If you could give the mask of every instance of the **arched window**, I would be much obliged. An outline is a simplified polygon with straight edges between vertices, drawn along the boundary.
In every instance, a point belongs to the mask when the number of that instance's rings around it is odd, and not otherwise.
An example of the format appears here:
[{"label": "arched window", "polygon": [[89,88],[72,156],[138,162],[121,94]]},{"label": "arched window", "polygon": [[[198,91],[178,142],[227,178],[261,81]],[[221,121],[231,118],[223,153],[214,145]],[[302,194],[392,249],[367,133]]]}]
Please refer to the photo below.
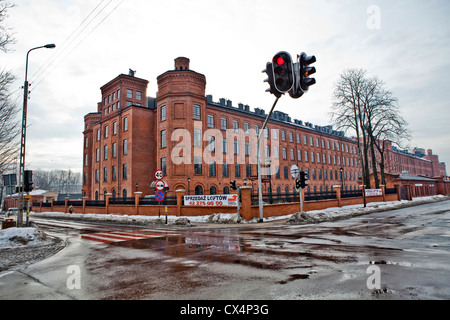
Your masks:
[{"label": "arched window", "polygon": [[115,199],[116,197],[116,192],[114,188],[112,191],[112,198]]},{"label": "arched window", "polygon": [[123,189],[122,196],[123,198],[127,198],[127,190],[125,189]]},{"label": "arched window", "polygon": [[198,184],[195,188],[195,195],[203,195],[203,188],[199,185]]},{"label": "arched window", "polygon": [[229,194],[229,187],[227,186],[225,186],[223,190],[224,194]]},{"label": "arched window", "polygon": [[99,199],[99,195],[97,190],[95,193],[95,201],[98,201]]},{"label": "arched window", "polygon": [[211,186],[210,189],[210,195],[214,195],[217,194],[217,191],[215,186]]},{"label": "arched window", "polygon": [[281,189],[279,185],[276,190],[277,192],[277,198],[280,199],[281,199]]}]

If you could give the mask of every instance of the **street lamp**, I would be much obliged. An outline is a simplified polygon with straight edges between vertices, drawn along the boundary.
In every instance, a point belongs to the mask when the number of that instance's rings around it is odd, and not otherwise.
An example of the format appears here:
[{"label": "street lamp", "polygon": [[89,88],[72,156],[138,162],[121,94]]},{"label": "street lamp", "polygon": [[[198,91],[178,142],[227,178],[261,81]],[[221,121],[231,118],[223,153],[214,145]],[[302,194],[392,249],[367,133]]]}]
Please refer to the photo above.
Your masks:
[{"label": "street lamp", "polygon": [[[28,51],[26,57],[26,62],[25,79],[24,86],[23,109],[22,123],[21,140],[20,158],[19,173],[19,181],[18,179],[19,186],[18,209],[17,227],[22,226],[23,222],[23,214],[24,198],[23,189],[25,184],[24,181],[25,159],[26,134],[27,112],[28,92],[29,84],[27,79],[28,73],[28,61],[30,52],[37,49],[44,48],[52,49],[56,47],[55,44],[49,44],[42,46],[33,48]],[[29,224],[29,217],[27,213],[26,223]]]}]

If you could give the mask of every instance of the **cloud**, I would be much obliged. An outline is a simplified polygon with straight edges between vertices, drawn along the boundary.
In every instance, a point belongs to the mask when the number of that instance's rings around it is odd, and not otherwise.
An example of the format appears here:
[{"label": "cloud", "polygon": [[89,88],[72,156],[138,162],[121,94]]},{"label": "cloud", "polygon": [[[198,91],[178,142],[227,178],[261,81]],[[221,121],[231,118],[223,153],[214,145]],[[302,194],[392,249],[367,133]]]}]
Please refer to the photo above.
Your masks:
[{"label": "cloud", "polygon": [[[222,97],[268,110],[274,101],[273,97],[264,91],[267,87],[261,70],[276,52],[286,50],[294,56],[303,51],[317,56],[317,83],[308,94],[297,101],[283,96],[276,109],[289,113],[292,117],[322,125],[329,124],[328,112],[330,108],[333,85],[341,72],[350,67],[364,68],[385,81],[387,86],[399,99],[401,108],[415,134],[413,143],[425,148],[432,147],[442,160],[450,163],[450,145],[442,141],[449,136],[445,120],[449,118],[446,93],[450,91],[450,85],[446,78],[450,70],[450,29],[447,21],[450,3],[444,0],[397,0],[329,1],[285,0],[275,1],[233,0],[153,1],[141,0],[127,1],[113,0],[110,5],[100,12],[106,2],[102,3],[90,18],[98,14],[91,25],[63,52],[59,51],[70,43],[63,43],[95,8],[100,1],[80,0],[23,0],[11,11],[8,24],[15,28],[17,41],[14,53],[8,55],[0,64],[15,69],[19,75],[24,74],[25,53],[29,48],[52,42],[57,44],[57,50],[33,52],[30,62],[30,77],[54,55],[60,53],[60,59],[44,73],[45,78],[32,93],[30,104],[30,153],[28,159],[37,166],[51,163],[60,168],[71,167],[77,158],[79,171],[82,165],[82,137],[83,117],[87,113],[96,111],[102,85],[131,68],[138,70],[137,76],[150,80],[148,95],[155,96],[157,88],[156,77],[173,67],[173,58],[184,56],[191,58],[191,68],[207,76],[207,94],[212,94],[215,100]],[[380,9],[381,29],[371,29],[366,26],[369,15],[366,8],[376,4]],[[18,88],[24,82],[21,78],[17,83]],[[56,156],[66,151],[66,156]]]}]

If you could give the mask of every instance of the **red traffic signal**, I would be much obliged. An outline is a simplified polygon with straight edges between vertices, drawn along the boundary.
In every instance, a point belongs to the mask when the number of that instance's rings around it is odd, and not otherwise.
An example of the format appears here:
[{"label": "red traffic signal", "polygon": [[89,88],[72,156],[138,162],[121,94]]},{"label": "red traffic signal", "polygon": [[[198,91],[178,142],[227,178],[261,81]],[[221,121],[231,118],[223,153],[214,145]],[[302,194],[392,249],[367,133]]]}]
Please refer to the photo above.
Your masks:
[{"label": "red traffic signal", "polygon": [[284,51],[281,51],[274,56],[272,60],[273,64],[273,75],[275,87],[280,93],[284,93],[288,91],[293,87],[294,81],[293,63],[290,54]]}]

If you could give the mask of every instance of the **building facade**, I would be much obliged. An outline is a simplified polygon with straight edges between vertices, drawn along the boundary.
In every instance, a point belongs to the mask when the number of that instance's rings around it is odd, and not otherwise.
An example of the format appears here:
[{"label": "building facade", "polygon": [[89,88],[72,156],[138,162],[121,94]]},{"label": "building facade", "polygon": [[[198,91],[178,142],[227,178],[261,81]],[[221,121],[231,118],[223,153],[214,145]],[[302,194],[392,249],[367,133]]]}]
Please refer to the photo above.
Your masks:
[{"label": "building facade", "polygon": [[[133,72],[127,75],[121,74],[101,88],[102,99],[95,112],[85,115],[83,179],[83,195],[92,200],[103,199],[108,192],[114,197],[132,197],[135,191],[145,195],[153,195],[154,172],[159,169],[165,172],[169,195],[173,195],[176,189],[185,189],[187,194],[221,194],[230,192],[231,181],[235,180],[238,185],[252,186],[252,191],[257,194],[257,137],[267,115],[264,110],[256,108],[252,111],[248,105],[239,104],[235,106],[232,101],[225,99],[214,102],[212,95],[206,95],[206,76],[190,69],[190,60],[182,57],[175,59],[175,68],[157,77],[158,92],[156,98],[147,98],[148,80],[136,78]],[[309,174],[308,189],[312,191],[331,191],[334,185],[342,185],[345,190],[358,190],[361,169],[355,140],[344,136],[343,132],[333,130],[331,126],[314,126],[310,123],[291,118],[283,112],[275,111],[268,123],[261,145],[263,186],[263,193],[283,194],[296,192],[294,180],[291,176],[290,169],[294,164]],[[386,167],[390,170],[403,169],[397,163],[402,163],[403,156],[392,147],[384,156],[390,161]],[[420,162],[420,172],[431,176],[436,173],[431,168],[435,160],[416,157]]]}]

